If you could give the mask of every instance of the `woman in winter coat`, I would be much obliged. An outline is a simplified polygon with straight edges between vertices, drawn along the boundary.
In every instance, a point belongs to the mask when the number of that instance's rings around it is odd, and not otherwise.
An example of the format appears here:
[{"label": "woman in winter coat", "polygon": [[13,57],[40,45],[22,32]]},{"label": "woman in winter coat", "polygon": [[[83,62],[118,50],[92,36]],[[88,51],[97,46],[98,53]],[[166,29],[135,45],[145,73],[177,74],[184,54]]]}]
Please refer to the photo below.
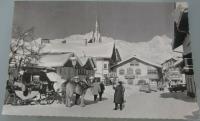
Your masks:
[{"label": "woman in winter coat", "polygon": [[100,91],[101,93],[101,89],[99,84],[95,79],[93,85],[92,83],[92,88],[91,89],[92,93],[94,96],[94,101],[96,102],[97,101],[97,97],[99,93]]},{"label": "woman in winter coat", "polygon": [[122,110],[122,105],[124,101],[124,96],[125,88],[123,86],[121,81],[117,82],[120,84],[115,87],[113,85],[113,89],[115,90],[114,96],[114,100],[115,106],[114,110],[117,110],[118,109],[118,105],[120,105],[120,110]]}]

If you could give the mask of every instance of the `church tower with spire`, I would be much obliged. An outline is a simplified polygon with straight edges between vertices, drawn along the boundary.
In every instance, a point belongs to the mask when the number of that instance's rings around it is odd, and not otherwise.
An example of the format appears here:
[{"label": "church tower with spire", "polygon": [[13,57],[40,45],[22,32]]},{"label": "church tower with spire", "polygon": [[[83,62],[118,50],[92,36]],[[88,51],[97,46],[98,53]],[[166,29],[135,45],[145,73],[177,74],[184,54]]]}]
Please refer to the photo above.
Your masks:
[{"label": "church tower with spire", "polygon": [[98,17],[96,16],[95,30],[94,28],[92,36],[93,42],[94,43],[98,42],[101,43],[102,41],[100,31],[99,20],[98,22]]}]

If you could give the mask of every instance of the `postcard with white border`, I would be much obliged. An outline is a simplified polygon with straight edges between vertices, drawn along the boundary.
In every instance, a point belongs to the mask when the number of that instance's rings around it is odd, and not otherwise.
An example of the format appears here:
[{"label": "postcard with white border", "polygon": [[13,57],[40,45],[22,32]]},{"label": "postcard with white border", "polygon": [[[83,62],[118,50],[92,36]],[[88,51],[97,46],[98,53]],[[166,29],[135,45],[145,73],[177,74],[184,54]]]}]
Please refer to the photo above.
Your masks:
[{"label": "postcard with white border", "polygon": [[4,115],[39,116],[85,117],[111,118],[164,119],[188,119],[191,115],[199,110],[196,98],[196,87],[194,79],[191,46],[188,17],[188,4],[185,2],[134,2],[72,1],[16,1],[14,7],[14,12],[12,33],[10,43],[10,51],[8,61],[9,65],[7,82],[5,87],[6,91],[2,113]]}]

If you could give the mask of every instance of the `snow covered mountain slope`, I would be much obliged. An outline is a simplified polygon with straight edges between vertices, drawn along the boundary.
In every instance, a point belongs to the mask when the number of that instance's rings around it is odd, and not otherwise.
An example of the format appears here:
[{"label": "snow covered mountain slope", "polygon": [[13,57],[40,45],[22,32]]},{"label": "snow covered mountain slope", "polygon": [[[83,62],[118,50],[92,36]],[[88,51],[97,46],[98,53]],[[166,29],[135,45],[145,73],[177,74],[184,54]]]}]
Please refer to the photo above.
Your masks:
[{"label": "snow covered mountain slope", "polygon": [[[166,60],[172,57],[181,56],[181,53],[173,52],[171,47],[172,39],[171,39],[165,35],[161,36],[157,36],[153,37],[150,41],[144,42],[130,42],[122,40],[115,40],[112,38],[103,36],[102,39],[102,43],[97,43],[99,42],[93,43],[87,43],[87,46],[85,42],[92,38],[92,32],[90,32],[85,34],[72,35],[63,39],[61,39],[51,40],[50,44],[47,44],[43,52],[62,52],[69,51],[71,52],[75,49],[78,54],[78,55],[83,56],[85,52],[83,51],[88,51],[85,53],[91,53],[91,55],[95,55],[95,54],[103,56],[102,54],[106,54],[107,57],[111,54],[110,51],[112,48],[113,43],[115,43],[115,45],[119,52],[122,59],[122,61],[130,58],[133,56],[137,56],[144,59],[152,62],[157,64],[161,64],[162,63]],[[61,43],[62,40],[66,40],[66,44]],[[105,46],[105,49],[103,49],[104,53],[100,52]],[[182,51],[182,48],[179,48],[179,51]],[[110,48],[110,49],[107,48],[111,47]]]},{"label": "snow covered mountain slope", "polygon": [[[138,42],[136,43],[132,42],[132,43],[120,40],[117,40],[116,45],[119,50],[120,54],[121,54],[123,59],[131,58],[130,57],[130,55],[135,55],[150,61],[155,63],[160,64],[164,62],[166,60],[172,57],[181,56],[181,53],[173,52],[171,45],[172,39],[168,38],[168,37],[164,35],[162,36],[156,36],[151,40],[147,42]],[[179,51],[182,51],[182,48],[179,48]]]}]

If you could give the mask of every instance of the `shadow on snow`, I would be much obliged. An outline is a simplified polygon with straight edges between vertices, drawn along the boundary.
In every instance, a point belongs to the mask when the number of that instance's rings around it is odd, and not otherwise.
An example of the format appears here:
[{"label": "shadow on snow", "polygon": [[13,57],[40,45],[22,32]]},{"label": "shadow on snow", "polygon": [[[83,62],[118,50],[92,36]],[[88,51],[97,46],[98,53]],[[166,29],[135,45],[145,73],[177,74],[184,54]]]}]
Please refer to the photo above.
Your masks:
[{"label": "shadow on snow", "polygon": [[196,99],[188,96],[187,97],[186,93],[182,92],[168,92],[164,93],[161,93],[160,96],[162,98],[173,98],[179,100],[181,100],[187,102],[196,102]]},{"label": "shadow on snow", "polygon": [[[99,100],[95,102],[94,100],[89,100],[85,99],[85,103],[86,105],[90,105],[100,102],[102,102],[100,101]],[[102,98],[102,101],[108,100],[107,99],[109,98]]]}]

